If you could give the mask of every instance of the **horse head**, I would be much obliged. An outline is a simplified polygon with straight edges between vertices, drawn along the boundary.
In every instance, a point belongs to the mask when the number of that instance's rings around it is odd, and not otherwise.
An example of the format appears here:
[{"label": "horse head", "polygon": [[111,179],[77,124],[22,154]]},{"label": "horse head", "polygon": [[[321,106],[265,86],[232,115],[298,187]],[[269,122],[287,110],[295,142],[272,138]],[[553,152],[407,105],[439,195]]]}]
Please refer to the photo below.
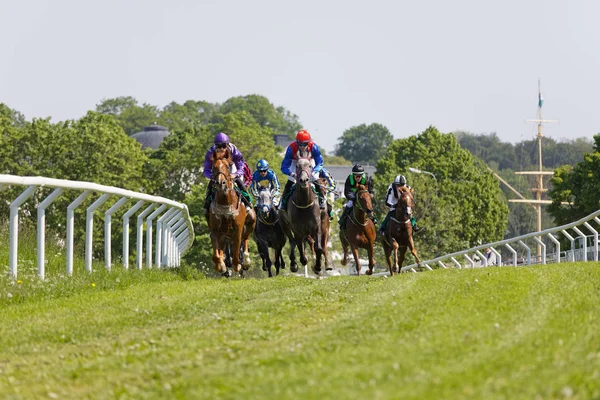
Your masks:
[{"label": "horse head", "polygon": [[218,190],[226,192],[233,189],[233,185],[230,173],[231,163],[228,158],[221,158],[214,161],[213,162],[212,172],[213,180],[217,189]]},{"label": "horse head", "polygon": [[358,184],[356,187],[356,199],[354,204],[359,210],[363,211],[366,215],[371,216],[373,213],[373,195],[369,192],[368,187],[364,185]]},{"label": "horse head", "polygon": [[411,192],[409,188],[404,187],[400,187],[399,189],[398,201],[398,205],[396,208],[398,217],[407,217],[411,215],[414,207],[414,200]]},{"label": "horse head", "polygon": [[308,158],[300,158],[296,164],[296,181],[299,186],[303,188],[307,187],[311,179],[312,173],[312,167]]},{"label": "horse head", "polygon": [[260,213],[260,215],[263,219],[267,219],[270,215],[273,208],[272,196],[270,190],[267,188],[262,188],[259,193],[257,205]]}]

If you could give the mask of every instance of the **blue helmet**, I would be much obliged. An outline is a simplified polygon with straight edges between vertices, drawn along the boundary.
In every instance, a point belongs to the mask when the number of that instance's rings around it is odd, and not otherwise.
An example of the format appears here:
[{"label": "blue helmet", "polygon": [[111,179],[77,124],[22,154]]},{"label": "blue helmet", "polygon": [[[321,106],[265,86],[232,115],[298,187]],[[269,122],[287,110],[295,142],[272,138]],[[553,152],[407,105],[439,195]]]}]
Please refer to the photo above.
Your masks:
[{"label": "blue helmet", "polygon": [[257,163],[256,165],[256,169],[260,171],[267,171],[269,167],[269,163],[265,160],[264,159],[260,159]]}]

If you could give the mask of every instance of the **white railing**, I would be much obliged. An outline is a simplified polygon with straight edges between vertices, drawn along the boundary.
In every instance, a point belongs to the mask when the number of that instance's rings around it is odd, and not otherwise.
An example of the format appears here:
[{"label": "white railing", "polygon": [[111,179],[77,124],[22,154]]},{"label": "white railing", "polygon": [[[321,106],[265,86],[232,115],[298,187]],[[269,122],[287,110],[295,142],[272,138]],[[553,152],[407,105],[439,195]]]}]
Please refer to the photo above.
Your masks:
[{"label": "white railing", "polygon": [[[496,265],[530,265],[538,263],[544,264],[553,262],[560,263],[562,258],[566,261],[598,261],[599,239],[597,230],[591,225],[592,221],[600,226],[600,210],[599,210],[579,220],[565,225],[527,234],[517,237],[482,245],[465,250],[445,255],[429,260],[422,261],[421,266],[427,270],[433,270],[432,266],[444,268],[452,267],[463,268],[473,268],[477,265],[473,257],[475,253],[482,261],[484,257],[480,251],[489,248],[496,256]],[[531,240],[542,249],[541,254],[534,260],[530,246],[524,241]],[[497,249],[503,246],[513,255],[509,262],[503,263],[501,253]],[[569,241],[569,247],[561,252],[560,241],[556,238],[561,234]],[[400,268],[405,272],[416,272],[417,263]],[[554,251],[550,253],[547,245],[540,238],[547,237],[552,244]],[[514,247],[522,249],[522,255],[519,260],[518,252]],[[591,235],[584,234],[583,229],[590,231]],[[374,275],[386,275],[390,272],[382,272]],[[576,234],[571,236],[570,229]],[[484,261],[480,266],[487,266]],[[588,249],[588,239],[591,243]],[[407,252],[407,257],[413,256]],[[460,257],[460,261],[456,259]]]},{"label": "white railing", "polygon": [[[104,213],[105,231],[104,250],[105,266],[109,271],[112,265],[111,248],[111,220],[114,213],[129,201],[138,200],[123,216],[122,230],[123,234],[123,265],[126,270],[129,266],[129,220],[143,205],[148,206],[137,216],[137,240],[136,265],[138,269],[142,269],[143,245],[143,229],[146,224],[146,267],[178,266],[181,258],[190,248],[194,240],[193,226],[186,205],[164,198],[113,187],[86,182],[64,180],[41,177],[24,177],[0,174],[0,186],[23,186],[27,188],[10,204],[10,242],[9,261],[10,273],[13,279],[17,277],[19,217],[20,206],[35,193],[38,188],[56,188],[46,198],[37,205],[37,264],[39,277],[45,279],[45,209],[66,190],[76,190],[82,193],[66,208],[66,273],[70,276],[73,272],[73,246],[74,212],[92,192],[102,195],[86,209],[85,248],[85,267],[88,272],[92,272],[92,253],[94,213],[111,197],[119,197],[118,201]],[[152,260],[152,224],[156,218],[156,250],[154,264]]]}]

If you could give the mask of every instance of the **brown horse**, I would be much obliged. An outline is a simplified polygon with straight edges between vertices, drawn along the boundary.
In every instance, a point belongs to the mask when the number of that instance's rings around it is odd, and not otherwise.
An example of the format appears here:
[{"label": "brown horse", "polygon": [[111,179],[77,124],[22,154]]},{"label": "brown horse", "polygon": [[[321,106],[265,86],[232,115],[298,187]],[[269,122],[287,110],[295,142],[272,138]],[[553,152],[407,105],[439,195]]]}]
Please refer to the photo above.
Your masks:
[{"label": "brown horse", "polygon": [[[212,152],[213,164],[212,177],[216,190],[215,197],[211,203],[208,223],[213,250],[213,261],[218,272],[226,276],[231,276],[231,272],[227,268],[225,260],[225,251],[229,245],[231,251],[232,263],[234,270],[242,275],[241,269],[248,270],[251,263],[248,250],[248,239],[256,224],[256,219],[253,210],[247,211],[241,200],[241,196],[235,189],[233,179],[230,173],[232,163],[229,151],[224,152]],[[240,255],[243,251],[243,266],[240,262]]]},{"label": "brown horse", "polygon": [[360,262],[358,249],[362,248],[367,250],[369,263],[369,270],[365,273],[371,276],[375,264],[374,255],[374,244],[376,236],[376,229],[374,224],[370,217],[373,212],[372,197],[366,186],[358,184],[356,188],[356,197],[353,203],[352,213],[347,217],[345,230],[340,230],[340,238],[343,248],[343,258],[340,264],[347,265],[348,247],[350,247],[356,264],[357,275],[360,275]]},{"label": "brown horse", "polygon": [[308,159],[302,158],[297,161],[296,170],[296,185],[294,191],[287,201],[287,208],[280,213],[283,227],[290,241],[290,271],[295,272],[298,270],[295,262],[295,248],[297,245],[300,255],[300,261],[304,267],[308,262],[305,245],[311,246],[314,244],[316,259],[313,271],[316,275],[321,272],[321,258],[323,255],[323,237],[321,229],[322,219],[317,196],[312,189],[311,176],[312,172],[312,168]]},{"label": "brown horse", "polygon": [[414,200],[409,188],[403,187],[399,187],[399,194],[394,216],[390,218],[385,230],[383,237],[383,247],[391,276],[396,272],[400,272],[406,255],[407,249],[409,249],[420,267],[421,261],[418,255],[413,241],[412,232],[411,217],[414,206]]}]

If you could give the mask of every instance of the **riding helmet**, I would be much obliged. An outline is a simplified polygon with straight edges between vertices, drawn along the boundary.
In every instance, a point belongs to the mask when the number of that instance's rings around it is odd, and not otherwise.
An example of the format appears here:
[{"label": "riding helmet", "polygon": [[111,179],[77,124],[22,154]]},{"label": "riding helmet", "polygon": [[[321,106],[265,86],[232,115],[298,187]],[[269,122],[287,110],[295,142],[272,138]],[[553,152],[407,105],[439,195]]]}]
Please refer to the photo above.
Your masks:
[{"label": "riding helmet", "polygon": [[305,130],[301,130],[297,133],[296,137],[296,141],[300,143],[303,143],[310,142],[311,138],[311,136],[309,132]]},{"label": "riding helmet", "polygon": [[363,166],[360,164],[355,164],[352,169],[352,173],[356,175],[361,175],[365,173]]},{"label": "riding helmet", "polygon": [[217,144],[225,143],[228,144],[229,142],[229,138],[225,133],[221,132],[215,136],[214,143]]},{"label": "riding helmet", "polygon": [[405,185],[406,183],[406,179],[403,175],[400,175],[396,176],[394,183],[398,185]]},{"label": "riding helmet", "polygon": [[265,160],[264,159],[260,159],[257,163],[256,165],[256,169],[259,171],[267,171],[269,167],[269,163]]}]

